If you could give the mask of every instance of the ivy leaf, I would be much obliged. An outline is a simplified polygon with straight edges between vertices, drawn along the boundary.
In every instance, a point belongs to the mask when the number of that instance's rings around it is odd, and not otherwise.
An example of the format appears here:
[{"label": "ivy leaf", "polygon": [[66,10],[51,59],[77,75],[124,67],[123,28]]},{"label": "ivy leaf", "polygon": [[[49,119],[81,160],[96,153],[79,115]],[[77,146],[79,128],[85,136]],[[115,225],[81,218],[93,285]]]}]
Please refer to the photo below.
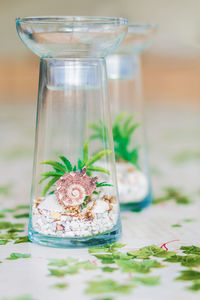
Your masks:
[{"label": "ivy leaf", "polygon": [[14,218],[18,219],[23,218],[29,218],[29,213],[23,213],[25,214],[14,215]]},{"label": "ivy leaf", "polygon": [[115,262],[113,255],[109,254],[95,254],[94,256],[99,259],[100,259],[102,264],[114,264]]},{"label": "ivy leaf", "polygon": [[112,253],[115,249],[122,248],[126,246],[126,244],[122,244],[118,242],[114,242],[114,243],[108,245],[97,247],[93,247],[88,249],[88,252],[91,253]]},{"label": "ivy leaf", "polygon": [[14,260],[22,258],[30,258],[31,256],[31,254],[27,254],[17,253],[12,253],[9,255],[11,256],[5,259],[10,260]]},{"label": "ivy leaf", "polygon": [[148,246],[141,248],[141,249],[128,252],[127,254],[133,257],[133,258],[142,259],[147,259],[151,257],[152,256],[156,257],[165,258],[170,257],[176,254],[176,252],[171,251],[167,251],[161,248],[154,245],[150,246]]},{"label": "ivy leaf", "polygon": [[172,187],[168,187],[166,188],[165,189],[165,195],[163,197],[155,198],[153,202],[153,204],[159,204],[168,201],[175,201],[177,205],[178,204],[190,204],[191,202],[191,201],[188,196],[184,194],[176,188]]},{"label": "ivy leaf", "polygon": [[193,281],[193,284],[189,287],[188,288],[189,290],[196,291],[200,291],[200,280],[196,280],[198,281]]},{"label": "ivy leaf", "polygon": [[12,185],[8,184],[6,185],[0,185],[0,194],[1,194],[5,196],[9,196],[10,192],[11,194]]},{"label": "ivy leaf", "polygon": [[184,256],[178,255],[174,255],[176,256],[173,256],[165,260],[165,261],[173,263],[181,263],[182,266],[191,267],[195,267],[200,266],[200,256],[198,255],[188,255]]},{"label": "ivy leaf", "polygon": [[198,247],[193,245],[191,246],[181,246],[181,248],[179,249],[183,250],[183,253],[186,254],[193,254],[200,255],[200,247]]},{"label": "ivy leaf", "polygon": [[63,277],[67,274],[66,270],[60,269],[49,269],[50,275],[51,276],[59,277]]},{"label": "ivy leaf", "polygon": [[78,261],[78,259],[70,257],[65,258],[67,259],[50,259],[50,261],[48,265],[58,267],[64,267],[70,265],[68,264],[77,263]]},{"label": "ivy leaf", "polygon": [[14,233],[8,233],[0,235],[0,239],[4,239],[7,240],[5,239],[11,240],[15,240],[17,237],[18,236]]},{"label": "ivy leaf", "polygon": [[133,283],[134,281],[144,284],[144,285],[153,286],[160,284],[160,277],[158,276],[150,276],[146,277],[136,277],[132,278]]},{"label": "ivy leaf", "polygon": [[154,260],[135,261],[130,260],[116,259],[115,261],[117,265],[121,268],[122,272],[129,273],[133,272],[144,273],[148,273],[150,272],[152,268],[162,268],[163,266],[158,261]]},{"label": "ivy leaf", "polygon": [[6,240],[2,239],[1,241],[0,239],[0,245],[6,245],[9,241],[10,240]]},{"label": "ivy leaf", "polygon": [[15,229],[24,228],[25,226],[25,224],[21,223],[13,223],[13,224],[10,222],[4,221],[6,222],[0,222],[0,230],[9,229]]},{"label": "ivy leaf", "polygon": [[198,271],[193,270],[189,269],[190,270],[184,270],[179,273],[181,273],[179,277],[176,278],[176,280],[190,281],[193,280],[200,280],[200,272]]},{"label": "ivy leaf", "polygon": [[28,236],[22,236],[24,237],[19,237],[14,243],[14,244],[25,243],[29,242]]},{"label": "ivy leaf", "polygon": [[11,223],[11,228],[15,229],[24,228],[25,226],[25,224],[23,223],[13,223],[12,225]]},{"label": "ivy leaf", "polygon": [[183,219],[183,221],[187,223],[196,221],[193,219]]},{"label": "ivy leaf", "polygon": [[12,228],[7,231],[9,233],[25,232],[24,231],[24,229],[22,229]]},{"label": "ivy leaf", "polygon": [[3,213],[0,213],[0,218],[5,218],[7,216]]},{"label": "ivy leaf", "polygon": [[103,272],[113,272],[117,270],[118,270],[118,268],[106,266],[106,267],[101,268]]},{"label": "ivy leaf", "polygon": [[121,284],[111,279],[107,279],[107,280],[96,281],[92,281],[88,282],[88,287],[86,291],[87,294],[100,294],[113,293],[117,293],[126,294],[130,293],[132,289],[135,286],[132,284]]},{"label": "ivy leaf", "polygon": [[178,228],[183,226],[179,224],[174,224],[172,225],[171,226],[171,227],[175,227],[176,228],[177,227]]},{"label": "ivy leaf", "polygon": [[92,262],[88,260],[86,261],[80,262],[75,265],[77,267],[81,269],[88,270],[93,270],[97,269],[97,266],[92,263]]},{"label": "ivy leaf", "polygon": [[65,283],[58,283],[56,284],[51,286],[51,287],[56,289],[63,290],[67,288],[68,288],[69,285]]},{"label": "ivy leaf", "polygon": [[12,223],[6,221],[4,222],[0,222],[0,230],[7,229],[12,227]]}]

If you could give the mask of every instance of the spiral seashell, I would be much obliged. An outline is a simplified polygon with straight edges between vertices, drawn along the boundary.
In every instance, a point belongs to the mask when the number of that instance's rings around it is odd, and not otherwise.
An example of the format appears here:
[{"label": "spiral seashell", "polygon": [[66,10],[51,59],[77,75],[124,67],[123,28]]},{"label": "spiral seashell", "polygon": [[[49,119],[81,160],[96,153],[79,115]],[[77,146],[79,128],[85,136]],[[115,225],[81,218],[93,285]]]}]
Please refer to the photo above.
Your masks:
[{"label": "spiral seashell", "polygon": [[77,206],[81,205],[84,201],[86,196],[90,196],[96,188],[96,185],[97,177],[92,178],[86,175],[86,168],[82,168],[81,172],[75,172],[65,173],[56,183],[55,191],[55,195],[59,204],[66,208],[66,207]]}]

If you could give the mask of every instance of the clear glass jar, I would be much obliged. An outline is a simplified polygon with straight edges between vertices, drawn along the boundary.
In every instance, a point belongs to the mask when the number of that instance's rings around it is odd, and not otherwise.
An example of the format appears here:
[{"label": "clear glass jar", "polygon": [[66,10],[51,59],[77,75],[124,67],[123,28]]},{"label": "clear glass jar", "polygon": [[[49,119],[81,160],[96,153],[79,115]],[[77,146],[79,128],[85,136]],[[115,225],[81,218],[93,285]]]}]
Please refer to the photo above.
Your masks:
[{"label": "clear glass jar", "polygon": [[[29,240],[44,245],[48,245],[56,247],[73,247],[90,246],[112,242],[120,236],[121,230],[115,171],[112,129],[110,119],[109,103],[107,97],[107,82],[105,62],[104,57],[118,46],[127,32],[127,20],[120,18],[61,17],[42,17],[40,18],[27,18],[17,19],[17,28],[19,35],[28,48],[41,57],[35,147],[29,228]],[[90,123],[94,123],[97,118],[106,125],[108,134],[105,139],[96,142],[88,140],[91,134]]]},{"label": "clear glass jar", "polygon": [[156,25],[129,25],[128,29],[128,33],[124,41],[116,52],[107,57],[107,65],[109,84],[109,91],[110,95],[113,124],[113,134],[115,151],[119,194],[121,208],[125,210],[139,210],[145,207],[151,203],[152,199],[151,185],[148,162],[146,147],[143,112],[142,95],[141,82],[140,59],[140,53],[150,45],[152,37],[156,30]]}]

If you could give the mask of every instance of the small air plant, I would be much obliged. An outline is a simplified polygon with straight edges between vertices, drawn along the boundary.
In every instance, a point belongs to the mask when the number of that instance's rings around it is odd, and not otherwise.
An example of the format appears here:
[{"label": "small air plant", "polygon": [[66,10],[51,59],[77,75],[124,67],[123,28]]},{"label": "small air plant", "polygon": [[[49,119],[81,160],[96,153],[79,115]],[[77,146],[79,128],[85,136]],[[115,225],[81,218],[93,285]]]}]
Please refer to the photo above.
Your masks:
[{"label": "small air plant", "polygon": [[[42,178],[39,182],[40,183],[48,179],[50,179],[48,183],[45,186],[42,193],[43,198],[56,183],[62,177],[67,173],[80,172],[85,172],[87,176],[92,177],[92,172],[100,172],[105,173],[109,175],[110,173],[108,170],[102,167],[94,165],[95,161],[96,162],[106,155],[110,154],[112,151],[108,149],[104,150],[101,151],[97,153],[90,158],[88,156],[88,143],[87,140],[84,144],[83,149],[83,155],[82,159],[78,159],[77,165],[72,166],[72,165],[69,159],[62,155],[59,155],[60,162],[58,161],[49,160],[41,162],[40,164],[50,165],[53,169],[52,171],[45,172],[41,174]],[[99,188],[105,186],[110,186],[112,185],[105,182],[100,182],[100,183],[95,180],[94,182],[96,186],[96,188]],[[98,193],[95,189],[92,193]],[[49,194],[54,193],[53,189]],[[87,198],[88,196],[84,197]]]},{"label": "small air plant", "polygon": [[[129,149],[131,141],[132,136],[135,131],[138,127],[140,123],[133,123],[134,115],[127,116],[125,113],[120,113],[115,119],[112,128],[114,144],[115,156],[117,161],[123,160],[129,162],[135,166],[138,167],[138,157],[139,159],[138,151],[138,147],[132,148],[134,149]],[[90,140],[97,139],[99,139],[104,140],[108,138],[108,130],[106,126],[100,121],[99,124],[91,123],[89,125],[90,128],[94,130],[95,133],[90,136]]]}]

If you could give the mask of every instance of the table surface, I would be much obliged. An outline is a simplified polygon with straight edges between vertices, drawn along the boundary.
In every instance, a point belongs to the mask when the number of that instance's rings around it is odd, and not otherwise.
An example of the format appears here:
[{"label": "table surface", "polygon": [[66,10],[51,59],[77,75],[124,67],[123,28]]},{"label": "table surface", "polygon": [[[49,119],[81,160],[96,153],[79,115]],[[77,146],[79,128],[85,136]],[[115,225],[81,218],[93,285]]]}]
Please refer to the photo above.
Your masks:
[{"label": "table surface", "polygon": [[[121,214],[123,229],[123,235],[120,241],[123,245],[117,244],[110,248],[95,249],[103,253],[104,260],[102,264],[102,256],[95,257],[95,253],[89,253],[87,249],[58,249],[39,246],[26,241],[28,217],[28,210],[32,165],[34,135],[35,105],[11,105],[1,105],[0,116],[1,129],[0,134],[1,145],[0,150],[0,228],[6,228],[1,230],[0,245],[0,299],[36,300],[45,299],[93,299],[135,299],[139,300],[154,299],[168,299],[172,300],[199,299],[200,293],[200,248],[181,248],[185,246],[200,246],[200,186],[199,182],[200,174],[200,116],[200,110],[184,107],[147,107],[147,128],[154,198],[158,200],[162,197],[162,201],[149,207],[141,212],[125,212]],[[152,245],[158,247],[134,252],[134,259],[123,259],[118,252],[125,253]],[[25,225],[25,232],[7,233],[11,228],[16,229],[15,223]],[[175,196],[167,194],[166,187],[175,189]],[[159,255],[159,249],[164,251]],[[184,199],[189,203],[183,204]],[[18,237],[25,237],[24,240]],[[111,257],[116,260],[111,261]]]}]

